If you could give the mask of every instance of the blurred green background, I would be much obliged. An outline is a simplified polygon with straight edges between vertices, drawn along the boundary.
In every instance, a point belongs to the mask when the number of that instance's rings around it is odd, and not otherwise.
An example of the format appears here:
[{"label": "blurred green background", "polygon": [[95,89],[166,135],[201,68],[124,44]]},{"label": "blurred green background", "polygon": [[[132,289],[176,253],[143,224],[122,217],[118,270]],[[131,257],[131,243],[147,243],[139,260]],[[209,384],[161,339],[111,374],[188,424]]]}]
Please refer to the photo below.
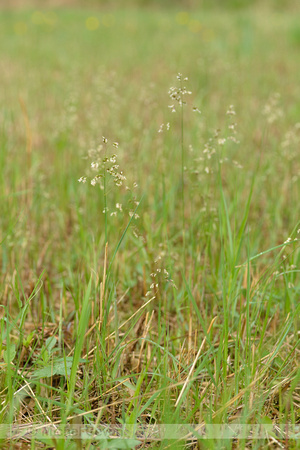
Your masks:
[{"label": "blurred green background", "polygon": [[28,7],[33,6],[41,8],[51,6],[62,6],[87,7],[126,7],[130,6],[141,7],[153,7],[164,8],[168,7],[193,8],[231,8],[235,9],[240,8],[246,8],[255,6],[272,8],[277,9],[284,9],[291,8],[295,9],[299,8],[299,2],[296,0],[125,0],[43,0],[9,0],[0,5],[0,8],[15,7]]}]

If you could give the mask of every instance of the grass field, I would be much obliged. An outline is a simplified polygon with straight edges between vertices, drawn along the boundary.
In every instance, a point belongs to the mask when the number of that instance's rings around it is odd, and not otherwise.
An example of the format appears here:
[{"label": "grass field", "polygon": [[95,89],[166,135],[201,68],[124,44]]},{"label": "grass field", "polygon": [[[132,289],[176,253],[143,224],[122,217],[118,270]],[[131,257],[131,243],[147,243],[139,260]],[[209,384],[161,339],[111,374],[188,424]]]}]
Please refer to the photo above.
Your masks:
[{"label": "grass field", "polygon": [[[300,38],[299,15],[295,10],[254,9],[110,9],[9,9],[0,11],[0,234],[0,404],[0,423],[17,426],[9,437],[9,429],[1,427],[1,448],[179,448],[224,449],[299,448],[300,396],[299,320],[300,154]],[[260,426],[261,435],[239,434],[228,439],[217,430],[220,424]],[[39,429],[43,424],[48,432],[61,431],[65,439],[43,436]],[[94,424],[104,433],[98,439],[86,430]],[[124,436],[115,439],[118,426],[124,425]],[[135,432],[134,425],[144,426],[145,433]],[[73,438],[67,426],[72,425],[77,433]],[[169,424],[169,433],[159,426]],[[188,425],[180,431],[178,424]]]}]

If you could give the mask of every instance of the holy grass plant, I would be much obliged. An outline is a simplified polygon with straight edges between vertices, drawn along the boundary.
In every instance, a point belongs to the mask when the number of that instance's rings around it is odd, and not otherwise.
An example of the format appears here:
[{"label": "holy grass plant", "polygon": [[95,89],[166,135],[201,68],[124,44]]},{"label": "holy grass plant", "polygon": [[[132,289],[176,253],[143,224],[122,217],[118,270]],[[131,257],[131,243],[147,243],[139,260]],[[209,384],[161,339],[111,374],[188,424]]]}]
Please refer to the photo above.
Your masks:
[{"label": "holy grass plant", "polygon": [[[1,447],[28,444],[33,448],[250,448],[297,448],[300,407],[299,328],[299,235],[299,113],[297,24],[288,12],[279,16],[271,11],[232,12],[220,16],[213,11],[111,11],[102,17],[97,10],[27,11],[0,14],[3,83],[0,92],[3,106],[0,110],[1,279],[0,352],[0,429]],[[29,77],[22,77],[30,64]],[[100,26],[91,31],[90,22]]]}]

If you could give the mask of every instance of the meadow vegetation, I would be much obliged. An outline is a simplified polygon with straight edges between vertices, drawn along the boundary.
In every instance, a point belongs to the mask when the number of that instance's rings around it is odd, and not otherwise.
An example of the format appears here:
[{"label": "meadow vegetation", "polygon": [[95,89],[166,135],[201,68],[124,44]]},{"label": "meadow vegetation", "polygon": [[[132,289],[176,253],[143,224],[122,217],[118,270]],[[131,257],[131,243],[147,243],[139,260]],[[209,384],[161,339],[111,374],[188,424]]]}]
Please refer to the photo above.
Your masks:
[{"label": "meadow vegetation", "polygon": [[[300,27],[294,1],[281,12],[266,3],[264,7],[240,8],[114,8],[85,7],[50,9],[9,9],[0,11],[0,206],[0,423],[19,426],[9,438],[7,429],[1,428],[1,446],[33,448],[197,448],[298,448],[293,432],[300,419],[299,317],[300,93]],[[257,438],[199,439],[206,424],[235,424],[267,424],[270,430]],[[133,424],[150,426],[183,424],[200,425],[199,431],[156,439],[135,433]],[[96,441],[80,426],[127,425],[125,439],[113,439],[113,432]],[[66,430],[65,440],[38,436],[32,439],[42,424],[51,432],[69,424],[78,425],[78,435],[72,437]]]}]

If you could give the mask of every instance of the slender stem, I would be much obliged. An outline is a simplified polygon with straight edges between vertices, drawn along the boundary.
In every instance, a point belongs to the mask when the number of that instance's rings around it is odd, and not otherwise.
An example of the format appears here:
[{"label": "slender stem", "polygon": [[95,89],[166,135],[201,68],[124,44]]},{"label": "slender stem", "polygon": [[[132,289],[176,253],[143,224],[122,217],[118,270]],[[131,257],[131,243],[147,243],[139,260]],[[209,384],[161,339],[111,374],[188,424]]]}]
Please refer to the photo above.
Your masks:
[{"label": "slender stem", "polygon": [[107,208],[107,186],[106,167],[106,159],[107,155],[106,146],[105,144],[105,161],[103,165],[103,183],[104,201],[104,205],[105,223],[105,245],[108,241],[108,227]]},{"label": "slender stem", "polygon": [[[183,102],[183,98],[181,98],[180,110],[181,130],[181,189],[182,211],[182,230],[183,246],[184,274],[186,270],[186,249],[185,228],[185,206],[184,183],[184,162],[185,164],[184,155],[184,125],[183,106],[184,106]],[[182,78],[180,82],[181,84],[181,94],[183,91],[183,83]]]}]

